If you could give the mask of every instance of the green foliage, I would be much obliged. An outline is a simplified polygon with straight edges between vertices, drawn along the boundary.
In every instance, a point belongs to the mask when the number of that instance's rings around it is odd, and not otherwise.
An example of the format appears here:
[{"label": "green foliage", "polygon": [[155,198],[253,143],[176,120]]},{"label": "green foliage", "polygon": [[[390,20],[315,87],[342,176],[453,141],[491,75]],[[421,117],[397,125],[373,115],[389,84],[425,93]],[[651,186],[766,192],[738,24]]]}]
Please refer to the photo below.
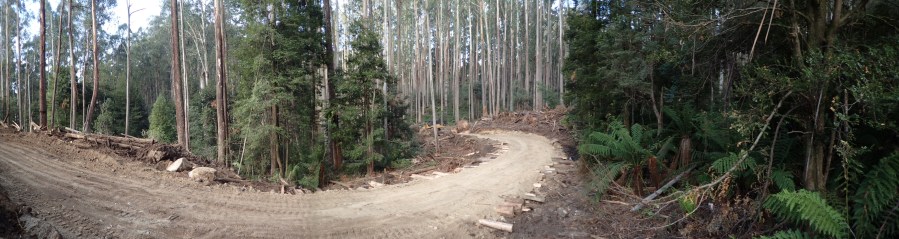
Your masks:
[{"label": "green foliage", "polygon": [[828,236],[838,238],[843,238],[847,236],[849,228],[845,217],[827,203],[817,192],[813,192],[802,189],[798,191],[785,191],[772,195],[765,203],[765,208],[769,210],[781,219],[795,223],[799,223],[810,226],[816,232]]},{"label": "green foliage", "polygon": [[102,102],[100,109],[100,113],[95,120],[94,126],[97,133],[112,135],[115,135],[117,131],[120,132],[124,131],[124,122],[118,123],[116,119],[120,119],[124,118],[124,110],[119,111],[115,105],[120,104],[109,98],[108,98]]},{"label": "green foliage", "polygon": [[771,179],[774,183],[780,190],[787,191],[795,191],[796,187],[794,181],[792,173],[781,169],[771,171]]},{"label": "green foliage", "polygon": [[153,106],[149,120],[150,126],[146,136],[164,143],[172,143],[176,141],[176,128],[174,103],[165,96],[158,96]]},{"label": "green foliage", "polygon": [[357,172],[364,166],[370,166],[369,170],[374,170],[374,167],[390,167],[394,161],[411,158],[414,152],[412,142],[413,133],[407,122],[404,121],[407,106],[403,98],[389,97],[398,95],[396,79],[387,73],[386,64],[380,54],[382,50],[377,33],[369,26],[361,22],[354,22],[349,29],[352,37],[350,44],[354,50],[347,63],[348,67],[346,73],[336,77],[336,98],[327,113],[340,115],[340,126],[332,125],[335,129],[334,137],[345,147],[344,155],[347,160],[347,171]]},{"label": "green foliage", "polygon": [[809,239],[813,237],[811,237],[805,233],[801,231],[795,230],[786,230],[782,231],[777,231],[774,235],[757,237],[757,239]]},{"label": "green foliage", "polygon": [[852,217],[857,235],[864,237],[872,237],[876,235],[899,235],[899,217],[895,216],[899,213],[899,152],[890,156],[882,159],[867,175],[853,198],[855,204]]},{"label": "green foliage", "polygon": [[189,118],[189,124],[191,140],[190,141],[191,153],[209,158],[215,158],[217,153],[216,130],[216,110],[211,107],[211,103],[215,101],[215,87],[208,87],[191,94]]}]

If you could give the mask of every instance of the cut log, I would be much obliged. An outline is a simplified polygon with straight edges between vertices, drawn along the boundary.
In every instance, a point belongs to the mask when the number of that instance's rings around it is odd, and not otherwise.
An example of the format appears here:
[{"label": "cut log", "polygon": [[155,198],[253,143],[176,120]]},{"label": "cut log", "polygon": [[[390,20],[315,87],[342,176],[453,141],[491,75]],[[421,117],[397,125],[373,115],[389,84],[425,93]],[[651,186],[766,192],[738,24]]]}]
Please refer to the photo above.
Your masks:
[{"label": "cut log", "polygon": [[513,224],[502,222],[484,219],[481,219],[477,222],[481,225],[483,225],[491,228],[508,232],[512,232],[513,230]]},{"label": "cut log", "polygon": [[30,126],[33,131],[41,131],[42,127],[36,123],[34,122],[30,122]]},{"label": "cut log", "polygon": [[515,212],[520,211],[523,206],[524,203],[523,202],[519,203],[515,202],[504,202],[500,205],[507,206],[508,206],[512,207]]},{"label": "cut log", "polygon": [[523,195],[522,198],[528,200],[542,203],[545,202],[545,197],[543,196],[539,196],[531,193],[527,193]]},{"label": "cut log", "polygon": [[511,205],[502,204],[504,205],[498,205],[494,210],[502,216],[509,217],[514,217],[516,212],[515,207]]}]

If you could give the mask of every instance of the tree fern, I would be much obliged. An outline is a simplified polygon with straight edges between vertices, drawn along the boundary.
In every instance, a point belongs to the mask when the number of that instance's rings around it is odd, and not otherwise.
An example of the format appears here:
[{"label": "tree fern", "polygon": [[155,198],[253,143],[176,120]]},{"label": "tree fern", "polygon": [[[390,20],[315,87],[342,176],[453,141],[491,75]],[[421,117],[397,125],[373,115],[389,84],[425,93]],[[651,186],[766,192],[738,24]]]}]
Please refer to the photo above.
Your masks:
[{"label": "tree fern", "polygon": [[830,237],[843,238],[847,236],[848,226],[846,220],[841,213],[826,203],[826,201],[816,192],[807,191],[803,189],[798,191],[785,191],[772,195],[765,203],[765,207],[780,218],[787,221],[805,224],[811,227],[814,231]]},{"label": "tree fern", "polygon": [[897,217],[887,217],[889,213],[897,213],[893,208],[899,204],[899,154],[893,154],[892,156],[882,159],[878,165],[868,174],[857,191],[854,200],[853,219],[856,230],[860,236],[872,236],[877,235],[880,228],[883,224],[885,219],[887,221],[893,220],[887,227],[895,234],[898,222],[894,221]]}]

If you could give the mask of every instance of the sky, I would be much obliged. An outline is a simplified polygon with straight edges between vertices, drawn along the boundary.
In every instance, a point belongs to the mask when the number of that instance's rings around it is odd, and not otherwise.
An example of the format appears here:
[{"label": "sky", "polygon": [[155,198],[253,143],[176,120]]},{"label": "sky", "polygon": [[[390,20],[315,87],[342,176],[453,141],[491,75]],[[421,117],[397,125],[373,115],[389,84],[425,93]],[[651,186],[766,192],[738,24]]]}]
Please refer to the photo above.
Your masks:
[{"label": "sky", "polygon": [[[143,27],[147,26],[152,18],[160,13],[162,1],[154,0],[130,0],[132,5],[132,12],[136,11],[132,16],[132,33]],[[115,32],[118,26],[127,22],[127,0],[117,0],[117,6],[107,13],[112,15],[112,21],[104,24],[103,29],[109,32]],[[40,8],[39,1],[30,2],[26,1],[26,7],[31,12],[37,14]],[[39,21],[36,19],[30,23],[28,27],[30,34],[34,35],[39,33]],[[52,9],[57,12],[60,0],[47,0],[47,7]],[[68,7],[64,5],[63,7]]]}]

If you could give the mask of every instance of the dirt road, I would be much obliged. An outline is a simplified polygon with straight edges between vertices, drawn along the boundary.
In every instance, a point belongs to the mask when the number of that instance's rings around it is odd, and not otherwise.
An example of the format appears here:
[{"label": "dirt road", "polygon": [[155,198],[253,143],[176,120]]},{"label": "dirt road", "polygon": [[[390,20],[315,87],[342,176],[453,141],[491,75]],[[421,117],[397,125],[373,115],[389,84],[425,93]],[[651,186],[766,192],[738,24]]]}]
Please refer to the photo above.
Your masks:
[{"label": "dirt road", "polygon": [[522,194],[531,190],[532,184],[540,179],[539,171],[559,153],[546,138],[537,135],[509,132],[483,134],[479,136],[507,143],[509,150],[496,158],[476,168],[467,168],[461,172],[429,180],[425,179],[376,189],[351,191],[332,191],[303,195],[284,195],[265,192],[254,192],[228,185],[203,186],[175,173],[161,172],[138,163],[95,154],[63,145],[52,146],[29,144],[7,137],[0,137],[0,184],[6,188],[14,201],[27,203],[37,216],[51,222],[64,237],[177,238],[308,238],[428,238],[493,237],[487,229],[479,228],[475,223],[477,219],[494,217],[493,206],[503,201],[501,196]]}]

